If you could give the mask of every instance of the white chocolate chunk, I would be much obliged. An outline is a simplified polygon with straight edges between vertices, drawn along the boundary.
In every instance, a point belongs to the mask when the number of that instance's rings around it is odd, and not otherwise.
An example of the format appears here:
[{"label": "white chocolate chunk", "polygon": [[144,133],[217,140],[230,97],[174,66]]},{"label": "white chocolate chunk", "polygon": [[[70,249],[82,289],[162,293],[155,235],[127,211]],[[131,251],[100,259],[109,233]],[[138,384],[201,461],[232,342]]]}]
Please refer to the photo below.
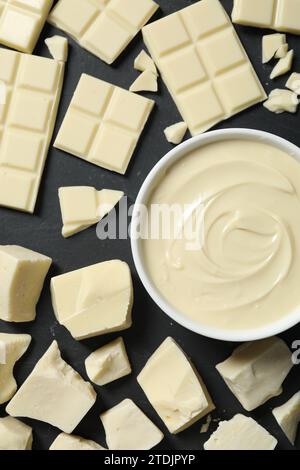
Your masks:
[{"label": "white chocolate chunk", "polygon": [[100,418],[104,427],[106,435],[106,439],[109,450],[150,450],[161,442],[164,437],[162,433],[142,411],[135,404],[132,400],[126,399],[114,407],[102,414],[101,414]]},{"label": "white chocolate chunk", "polygon": [[77,436],[64,433],[60,433],[57,437],[53,442],[49,449],[49,450],[54,451],[93,451],[106,450],[95,442],[91,440],[87,440]]},{"label": "white chocolate chunk", "polygon": [[286,56],[279,60],[277,64],[275,66],[271,73],[270,78],[273,79],[277,77],[285,74],[291,70],[294,55],[294,51],[290,50],[286,55]]},{"label": "white chocolate chunk", "polygon": [[154,62],[150,56],[143,50],[142,50],[138,56],[136,58],[134,62],[134,68],[137,70],[142,72],[149,71],[156,75],[158,75],[156,66]]},{"label": "white chocolate chunk", "polygon": [[215,366],[231,391],[247,411],[251,411],[268,401],[269,399],[282,393],[282,384],[293,366],[291,357],[291,353],[284,341],[277,337],[267,338],[269,339],[244,344],[235,349],[232,355],[227,360]]},{"label": "white chocolate chunk", "polygon": [[287,402],[281,406],[274,409],[272,412],[276,420],[291,443],[294,445],[296,439],[297,431],[300,420],[300,392],[298,392]]},{"label": "white chocolate chunk", "polygon": [[287,82],[285,86],[289,89],[294,92],[298,95],[300,95],[300,73],[292,73]]},{"label": "white chocolate chunk", "polygon": [[195,371],[185,354],[172,338],[167,338],[150,358],[141,372],[137,379],[148,399],[167,427],[170,432],[174,434],[181,432],[212,411],[215,407],[207,390],[201,378]]},{"label": "white chocolate chunk", "polygon": [[68,329],[74,338],[79,340],[126,329],[130,327],[132,323],[131,314],[133,302],[133,290],[130,270],[127,264],[118,260],[113,260],[84,268],[52,278],[51,288],[53,308],[58,321]]},{"label": "white chocolate chunk", "polygon": [[48,257],[38,253],[19,246],[7,245],[9,246],[0,246],[0,271],[1,275],[0,294],[0,319],[12,322],[26,322],[33,321],[36,316],[36,306],[42,290],[45,278],[51,265],[52,260]]},{"label": "white chocolate chunk", "polygon": [[157,75],[153,74],[151,71],[143,71],[132,84],[129,89],[132,92],[149,91],[153,92],[157,92],[158,90]]},{"label": "white chocolate chunk", "polygon": [[96,394],[90,383],[84,381],[78,373],[61,358],[60,352],[56,341],[54,341],[46,352],[36,365],[31,373],[9,403],[6,408],[7,413],[14,417],[21,416],[43,421],[57,427],[66,433],[71,433],[77,426],[94,404],[96,400]]},{"label": "white chocolate chunk", "polygon": [[267,101],[263,103],[263,106],[270,111],[275,113],[280,114],[284,112],[296,113],[299,104],[299,100],[296,93],[289,90],[280,89],[276,89],[271,92]]},{"label": "white chocolate chunk", "polygon": [[50,53],[54,60],[60,61],[63,62],[67,62],[68,56],[68,40],[62,36],[57,35],[48,38],[44,41]]},{"label": "white chocolate chunk", "polygon": [[186,133],[188,128],[186,123],[183,121],[172,125],[166,128],[164,131],[167,141],[175,145],[181,143]]},{"label": "white chocolate chunk", "polygon": [[31,336],[24,334],[10,334],[0,333],[0,349],[3,353],[0,362],[0,405],[10,400],[17,390],[17,384],[13,374],[13,370],[16,363],[26,352],[31,342]]},{"label": "white chocolate chunk", "polygon": [[121,174],[125,174],[138,141],[154,105],[154,101],[135,94],[106,82],[83,73],[79,82],[55,142],[55,147],[96,165]]},{"label": "white chocolate chunk", "polygon": [[14,418],[8,416],[0,419],[0,450],[4,450],[6,451],[11,450],[18,451],[27,450],[31,450],[32,446],[32,428],[28,426],[22,422]]},{"label": "white chocolate chunk", "polygon": [[274,59],[281,59],[285,57],[286,57],[287,54],[289,49],[289,45],[286,43],[279,47],[279,48],[276,52],[274,57],[276,58]]},{"label": "white chocolate chunk", "polygon": [[131,372],[131,368],[127,354],[124,342],[122,338],[119,338],[114,341],[106,345],[89,355],[85,362],[86,371],[89,378],[92,382],[100,386],[105,385],[130,374]]},{"label": "white chocolate chunk", "polygon": [[263,36],[262,43],[263,58],[262,62],[265,63],[269,62],[275,55],[282,45],[283,46],[286,42],[286,36],[285,34],[275,33],[276,34],[271,34]]},{"label": "white chocolate chunk", "polygon": [[217,430],[213,433],[208,441],[204,445],[204,450],[270,450],[274,450],[278,441],[253,419],[240,414],[234,416],[231,420],[220,422]]}]

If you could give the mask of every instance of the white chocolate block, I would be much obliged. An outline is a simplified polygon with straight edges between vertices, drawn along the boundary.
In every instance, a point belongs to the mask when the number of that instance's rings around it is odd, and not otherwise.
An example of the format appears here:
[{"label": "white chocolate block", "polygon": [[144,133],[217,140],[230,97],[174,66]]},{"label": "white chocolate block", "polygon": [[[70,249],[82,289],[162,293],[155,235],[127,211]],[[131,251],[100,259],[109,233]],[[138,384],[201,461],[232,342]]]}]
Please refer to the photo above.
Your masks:
[{"label": "white chocolate block", "polygon": [[2,348],[3,354],[0,363],[0,405],[10,400],[17,390],[17,384],[13,374],[13,370],[16,363],[26,352],[31,342],[31,336],[24,334],[10,334],[0,333],[0,351]]},{"label": "white chocolate block", "polygon": [[184,353],[172,338],[167,338],[150,358],[137,378],[138,382],[142,388],[148,399],[165,424],[169,431],[174,434],[181,432],[212,411],[215,407],[207,390],[202,380],[193,367]]},{"label": "white chocolate block", "polygon": [[71,35],[81,46],[107,63],[110,64],[114,62],[141,29],[149,20],[158,8],[157,4],[151,0],[59,0],[50,14],[48,21],[57,27]]},{"label": "white chocolate block", "polygon": [[56,341],[54,341],[46,352],[38,362],[31,373],[19,389],[16,394],[6,407],[7,413],[14,417],[21,416],[43,421],[57,427],[66,433],[71,433],[80,422],[94,404],[96,400],[96,394],[93,388],[89,382],[85,382],[79,374],[61,358],[61,355]]},{"label": "white chocolate block", "polygon": [[294,56],[294,52],[295,51],[291,50],[282,58],[281,58],[275,66],[271,73],[270,78],[273,79],[277,77],[285,74],[290,71],[292,66]]},{"label": "white chocolate block", "polygon": [[278,441],[253,419],[240,414],[234,416],[231,420],[220,422],[217,430],[213,433],[208,441],[204,445],[205,450],[266,450],[274,450]]},{"label": "white chocolate block", "polygon": [[118,260],[114,260],[94,265],[52,278],[51,283],[52,304],[57,320],[68,329],[74,338],[80,340],[113,332],[128,329],[132,323],[131,314],[133,302],[133,290],[130,270],[127,264]]},{"label": "white chocolate block", "polygon": [[286,43],[279,47],[279,48],[276,52],[274,57],[276,58],[274,59],[281,59],[285,57],[286,57],[287,54],[289,49],[289,45]]},{"label": "white chocolate block", "polygon": [[294,445],[296,439],[298,426],[300,421],[300,392],[298,392],[287,402],[281,406],[274,409],[272,412],[276,420],[291,443]]},{"label": "white chocolate block", "polygon": [[68,55],[68,40],[62,36],[56,35],[48,38],[44,41],[50,53],[54,60],[60,61],[65,63],[66,61],[67,63]]},{"label": "white chocolate block", "polygon": [[119,338],[106,345],[89,355],[85,362],[86,371],[89,378],[92,382],[100,386],[103,386],[114,381],[130,374],[131,372],[131,368],[127,354],[124,342],[122,338]]},{"label": "white chocolate block", "polygon": [[166,128],[164,131],[165,136],[168,142],[173,143],[171,144],[177,145],[182,142],[183,139],[186,133],[188,128],[186,123],[183,121],[174,124]]},{"label": "white chocolate block", "polygon": [[134,62],[134,68],[137,70],[142,72],[149,71],[156,75],[158,75],[156,66],[154,62],[150,56],[143,50],[142,50],[138,56],[136,58]]},{"label": "white chocolate block", "polygon": [[33,213],[44,167],[54,127],[63,82],[64,64],[44,57],[32,56],[0,48],[0,79],[5,85],[5,98],[4,103],[0,103],[0,205],[27,212]]},{"label": "white chocolate block", "polygon": [[53,3],[53,0],[0,0],[0,43],[11,48],[22,52],[31,53],[34,49]]},{"label": "white chocolate block", "polygon": [[31,450],[32,446],[32,428],[28,426],[22,422],[14,418],[8,416],[0,419],[0,450],[4,450],[6,451],[11,450],[18,451],[27,450]]},{"label": "white chocolate block", "polygon": [[298,95],[300,95],[300,73],[292,73],[287,82],[285,86],[289,89],[294,92]]},{"label": "white chocolate block", "polygon": [[183,118],[193,135],[206,131],[218,123],[263,100],[267,97],[241,43],[224,9],[218,0],[201,0],[190,6],[150,24],[142,29],[145,43],[160,72]]},{"label": "white chocolate block", "polygon": [[282,384],[293,366],[292,362],[291,353],[284,341],[277,337],[267,338],[269,339],[244,344],[235,349],[232,355],[227,360],[215,366],[229,388],[246,410],[251,411],[263,404],[271,398],[282,393]]},{"label": "white chocolate block", "polygon": [[263,58],[262,62],[264,63],[268,63],[275,55],[281,46],[283,46],[286,42],[286,34],[275,33],[274,34],[270,34],[263,36],[262,43],[262,54]]},{"label": "white chocolate block", "polygon": [[300,34],[300,5],[299,0],[234,0],[234,5],[232,13],[232,21],[238,24],[257,27],[258,28],[269,28],[277,31],[290,32],[296,34]]},{"label": "white chocolate block", "polygon": [[296,93],[289,90],[279,89],[274,89],[270,94],[268,100],[263,103],[263,106],[270,111],[275,113],[280,114],[284,112],[296,113],[299,104],[299,100]]},{"label": "white chocolate block", "polygon": [[129,89],[132,92],[149,91],[153,92],[157,92],[158,90],[157,75],[150,71],[143,71],[132,84]]},{"label": "white chocolate block", "polygon": [[106,450],[95,442],[91,440],[87,440],[77,436],[64,433],[60,433],[57,437],[53,442],[49,449],[49,450],[54,451],[93,451]]},{"label": "white chocolate block", "polygon": [[106,435],[106,439],[109,450],[150,450],[161,442],[164,437],[162,433],[142,411],[135,404],[132,400],[126,399],[114,407],[102,414],[100,418],[104,427]]},{"label": "white chocolate block", "polygon": [[[44,281],[52,262],[51,258],[25,248],[18,246],[9,245],[7,246],[0,246],[0,270],[1,274],[0,295],[0,319],[12,322],[26,322],[33,321],[36,316],[36,307],[43,287]],[[17,187],[13,189],[17,192]]]},{"label": "white chocolate block", "polygon": [[154,105],[153,101],[83,73],[79,82],[55,142],[54,146],[96,165],[125,175],[125,173],[138,141]]}]

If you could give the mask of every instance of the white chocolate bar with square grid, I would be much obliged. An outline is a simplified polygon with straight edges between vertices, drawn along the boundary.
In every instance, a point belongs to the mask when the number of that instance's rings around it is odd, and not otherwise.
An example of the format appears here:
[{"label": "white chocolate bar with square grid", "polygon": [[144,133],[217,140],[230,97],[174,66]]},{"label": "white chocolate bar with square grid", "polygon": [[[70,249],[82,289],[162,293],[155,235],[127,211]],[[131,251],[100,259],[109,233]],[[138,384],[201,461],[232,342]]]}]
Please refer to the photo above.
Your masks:
[{"label": "white chocolate bar with square grid", "polygon": [[53,3],[53,0],[0,0],[0,43],[4,45],[22,52],[32,53],[34,49]]},{"label": "white chocolate bar with square grid", "polygon": [[159,7],[153,0],[59,0],[50,14],[48,21],[55,26],[66,32],[72,37],[84,48],[109,64],[114,62],[141,29],[149,20]]},{"label": "white chocolate bar with square grid", "polygon": [[266,96],[262,86],[235,31],[226,12],[218,0],[202,0],[194,4],[149,25],[143,28],[143,35],[145,43],[161,73],[164,80],[184,120],[188,125],[191,133],[195,135],[205,131],[222,121],[255,104],[264,100]]},{"label": "white chocolate bar with square grid", "polygon": [[125,173],[135,148],[152,109],[154,105],[154,101],[135,94],[106,82],[83,73],[79,82],[55,142],[53,146],[96,165],[125,175]]},{"label": "white chocolate bar with square grid", "polygon": [[64,70],[64,64],[51,59],[21,53],[0,48],[0,77],[2,101],[0,105],[0,206],[11,208],[27,212],[33,213],[35,206],[43,170],[52,136],[63,82]]}]

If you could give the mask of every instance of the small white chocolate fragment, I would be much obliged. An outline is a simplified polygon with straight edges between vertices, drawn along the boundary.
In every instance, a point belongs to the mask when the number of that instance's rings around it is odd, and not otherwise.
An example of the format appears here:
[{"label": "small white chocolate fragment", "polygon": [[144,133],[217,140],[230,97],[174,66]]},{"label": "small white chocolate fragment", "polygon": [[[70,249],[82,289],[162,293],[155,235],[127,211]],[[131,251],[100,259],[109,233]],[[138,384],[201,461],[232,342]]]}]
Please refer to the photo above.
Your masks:
[{"label": "small white chocolate fragment", "polygon": [[154,75],[158,75],[157,69],[155,64],[151,57],[150,57],[143,49],[138,56],[136,58],[134,62],[134,68],[139,71],[142,72],[149,71],[153,73]]},{"label": "small white chocolate fragment", "polygon": [[49,450],[54,451],[93,451],[106,450],[95,442],[91,440],[87,440],[77,436],[64,433],[60,433],[50,446]]},{"label": "small white chocolate fragment", "polygon": [[300,392],[298,392],[287,402],[281,406],[274,409],[272,412],[276,420],[291,443],[294,445],[296,439],[298,426],[300,421]]},{"label": "small white chocolate fragment", "polygon": [[28,426],[19,420],[16,419],[9,416],[0,419],[0,450],[4,450],[6,451],[10,450],[19,451],[25,450],[27,451],[32,449],[32,443],[33,439],[32,434],[32,428]]},{"label": "small white chocolate fragment", "polygon": [[58,321],[68,329],[74,338],[79,340],[126,329],[130,327],[132,323],[131,314],[133,302],[133,290],[130,270],[127,264],[118,260],[112,260],[84,268],[52,278],[51,288],[53,308]]},{"label": "small white chocolate fragment", "polygon": [[57,35],[50,37],[45,40],[45,43],[53,59],[62,62],[67,62],[68,56],[68,41],[65,37]]},{"label": "small white chocolate fragment", "polygon": [[274,450],[277,444],[277,440],[266,430],[253,419],[237,413],[231,420],[220,422],[218,428],[204,445],[204,449],[213,451],[220,450]]},{"label": "small white chocolate fragment", "polygon": [[19,389],[6,408],[7,413],[14,417],[26,417],[46,422],[62,430],[63,432],[70,433],[74,430],[96,401],[96,394],[93,388],[89,382],[85,382],[79,374],[61,358],[61,355],[56,341],[54,341],[46,352],[38,362],[31,373]]},{"label": "small white chocolate fragment", "polygon": [[162,433],[142,411],[135,404],[132,400],[126,399],[114,407],[103,413],[100,417],[106,433],[106,440],[109,450],[150,450],[161,442],[164,437]]},{"label": "small white chocolate fragment", "polygon": [[287,82],[285,86],[290,90],[297,94],[298,95],[300,95],[300,73],[292,73]]},{"label": "small white chocolate fragment", "polygon": [[165,138],[166,136],[167,141],[175,145],[177,145],[182,142],[183,139],[186,133],[188,128],[187,124],[183,121],[174,124],[168,127],[164,130]]},{"label": "small white chocolate fragment", "polygon": [[263,54],[262,52],[263,57],[262,61],[264,64],[269,62],[275,55],[282,45],[283,46],[286,42],[286,36],[285,34],[275,33],[276,34],[271,34],[263,36],[262,43],[262,48]]},{"label": "small white chocolate fragment", "polygon": [[0,271],[1,275],[0,294],[0,319],[11,322],[29,322],[34,320],[36,316],[36,307],[43,287],[44,281],[52,262],[50,258],[41,254],[19,246],[8,245],[6,246],[0,246]]},{"label": "small white chocolate fragment", "polygon": [[153,74],[151,71],[143,71],[132,84],[129,89],[132,92],[149,91],[153,92],[157,92],[158,90],[157,75]]},{"label": "small white chocolate fragment", "polygon": [[281,59],[285,57],[286,57],[287,54],[289,49],[289,45],[286,43],[279,47],[279,48],[276,52],[274,57],[276,58],[274,59]]},{"label": "small white chocolate fragment", "polygon": [[31,336],[26,334],[12,334],[0,333],[0,350],[2,350],[2,356],[0,362],[0,405],[10,400],[17,390],[17,384],[13,374],[13,370],[16,363],[26,352],[31,342]]},{"label": "small white chocolate fragment", "polygon": [[184,430],[203,417],[212,411],[215,407],[207,390],[201,378],[196,372],[191,364],[185,354],[172,338],[168,337],[161,345],[150,358],[139,375],[137,379],[148,399],[168,429],[172,434],[176,434]]},{"label": "small white chocolate fragment", "polygon": [[273,337],[264,340],[246,343],[236,348],[230,357],[216,366],[218,371],[231,391],[247,411],[251,411],[263,404],[271,398],[282,394],[282,384],[293,366],[291,357],[291,353],[284,341],[277,337]]},{"label": "small white chocolate fragment", "polygon": [[207,433],[209,429],[210,425],[212,421],[212,419],[211,415],[208,415],[206,419],[206,422],[201,426],[200,433],[201,434]]},{"label": "small white chocolate fragment", "polygon": [[100,386],[105,385],[130,374],[131,372],[131,368],[127,354],[124,342],[122,338],[119,338],[106,345],[89,355],[85,362],[86,371],[89,378],[92,382]]},{"label": "small white chocolate fragment", "polygon": [[270,77],[272,79],[276,78],[287,73],[291,70],[294,54],[294,50],[290,50],[286,55],[286,56],[279,60],[272,71]]},{"label": "small white chocolate fragment", "polygon": [[280,114],[284,112],[296,113],[299,104],[299,100],[296,93],[289,90],[279,89],[274,89],[270,94],[268,100],[263,103],[263,106],[270,111],[275,113]]}]

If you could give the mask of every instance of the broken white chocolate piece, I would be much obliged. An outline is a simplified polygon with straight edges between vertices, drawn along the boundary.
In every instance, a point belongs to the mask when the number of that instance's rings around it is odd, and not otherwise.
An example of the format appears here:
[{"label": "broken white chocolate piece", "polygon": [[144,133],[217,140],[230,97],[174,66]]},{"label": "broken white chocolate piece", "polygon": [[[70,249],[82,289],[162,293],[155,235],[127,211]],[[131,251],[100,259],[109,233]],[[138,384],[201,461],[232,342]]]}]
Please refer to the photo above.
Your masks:
[{"label": "broken white chocolate piece", "polygon": [[285,86],[292,91],[298,95],[300,95],[300,73],[292,73],[287,82]]},{"label": "broken white chocolate piece", "polygon": [[299,100],[296,93],[289,90],[279,89],[274,89],[270,94],[268,100],[263,103],[263,106],[270,111],[275,113],[280,114],[284,112],[296,113],[299,104]]},{"label": "broken white chocolate piece", "polygon": [[135,404],[132,400],[126,399],[114,407],[99,416],[105,429],[107,443],[109,450],[150,450],[161,442],[164,437],[162,433],[142,411]]},{"label": "broken white chocolate piece", "polygon": [[69,34],[84,48],[109,64],[113,63],[142,28],[149,20],[159,7],[153,0],[63,0],[59,0],[51,12],[48,21],[55,26]]},{"label": "broken white chocolate piece", "polygon": [[153,72],[149,71],[143,71],[132,84],[129,89],[132,92],[149,91],[153,92],[157,92],[158,90],[157,75],[153,74]]},{"label": "broken white chocolate piece", "polygon": [[293,366],[292,362],[291,353],[284,341],[277,337],[273,337],[264,340],[246,343],[236,348],[231,356],[226,360],[215,367],[221,375],[228,387],[247,411],[251,411],[263,404],[271,398],[280,395],[282,392],[281,386]]},{"label": "broken white chocolate piece", "polygon": [[208,415],[206,419],[206,422],[201,426],[200,433],[201,434],[207,433],[209,429],[210,425],[212,421],[212,419],[211,415]]},{"label": "broken white chocolate piece", "polygon": [[1,0],[0,5],[0,43],[13,49],[31,54],[34,49],[53,3],[53,0]]},{"label": "broken white chocolate piece", "polygon": [[60,352],[56,341],[54,341],[46,352],[38,362],[31,373],[19,389],[6,408],[7,413],[14,417],[26,417],[46,422],[58,428],[67,433],[71,433],[76,427],[94,404],[96,400],[96,394],[90,383],[84,381],[78,373],[61,358]]},{"label": "broken white chocolate piece", "polygon": [[32,449],[32,428],[20,421],[16,419],[9,416],[0,419],[0,450],[4,450],[6,451],[10,450],[19,451],[25,450],[27,451]]},{"label": "broken white chocolate piece", "polygon": [[148,399],[167,427],[170,432],[174,434],[181,432],[212,411],[215,407],[207,390],[201,378],[196,372],[183,351],[180,348],[173,339],[168,337],[161,345],[150,358],[139,375],[137,379]]},{"label": "broken white chocolate piece", "polygon": [[213,451],[220,450],[274,450],[277,444],[277,440],[266,430],[253,419],[237,413],[231,420],[220,422],[217,430],[213,433],[208,441],[204,445],[204,449]]},{"label": "broken white chocolate piece", "polygon": [[79,340],[126,329],[130,327],[132,323],[131,314],[133,302],[133,290],[130,270],[127,264],[118,260],[114,260],[87,267],[52,278],[51,283],[52,303],[57,320],[68,329],[74,338]]},{"label": "broken white chocolate piece", "polygon": [[279,48],[276,52],[274,57],[276,58],[274,59],[281,59],[285,57],[286,57],[287,54],[289,49],[289,45],[286,43],[279,47]]},{"label": "broken white chocolate piece", "polygon": [[54,60],[60,61],[63,62],[67,62],[68,56],[68,41],[65,37],[57,35],[48,38],[44,41],[50,53]]},{"label": "broken white chocolate piece", "polygon": [[143,50],[142,50],[138,56],[136,58],[134,62],[134,68],[139,71],[143,72],[148,71],[152,72],[154,75],[158,75],[156,66],[154,62],[150,56]]},{"label": "broken white chocolate piece", "polygon": [[2,357],[0,361],[0,405],[10,400],[17,390],[17,384],[13,374],[13,370],[16,363],[26,352],[31,342],[31,336],[24,334],[12,334],[0,333],[0,350],[2,350]]},{"label": "broken white chocolate piece", "polygon": [[262,53],[263,57],[262,62],[264,63],[268,63],[275,55],[282,45],[283,46],[286,42],[286,36],[285,34],[275,33],[276,34],[271,34],[263,36],[262,43]]},{"label": "broken white chocolate piece", "polygon": [[57,437],[53,442],[49,449],[49,450],[54,451],[93,451],[106,450],[95,442],[91,440],[87,440],[77,436],[64,433],[60,433]]},{"label": "broken white chocolate piece", "polygon": [[127,354],[124,342],[122,338],[119,338],[114,341],[106,345],[89,355],[85,362],[86,371],[89,378],[92,382],[100,386],[105,385],[130,374],[131,372],[131,368]]},{"label": "broken white chocolate piece", "polygon": [[181,143],[186,133],[188,128],[186,122],[182,121],[168,127],[164,130],[164,133],[166,137],[167,141],[175,145]]},{"label": "broken white chocolate piece", "polygon": [[55,147],[96,165],[121,174],[125,174],[138,141],[154,105],[153,101],[83,73],[79,82],[55,142]]},{"label": "broken white chocolate piece", "polygon": [[26,322],[33,321],[36,316],[36,307],[43,287],[44,281],[52,262],[51,258],[25,248],[18,246],[9,245],[7,246],[0,246],[0,270],[1,274],[0,295],[0,319],[11,322]]},{"label": "broken white chocolate piece", "polygon": [[290,50],[286,55],[286,56],[279,60],[277,64],[275,66],[271,73],[270,78],[273,79],[277,77],[285,74],[291,70],[294,55],[294,51]]},{"label": "broken white chocolate piece", "polygon": [[272,412],[276,420],[291,443],[294,445],[296,439],[297,431],[300,420],[300,392],[298,392],[287,402],[281,406],[274,409]]}]

